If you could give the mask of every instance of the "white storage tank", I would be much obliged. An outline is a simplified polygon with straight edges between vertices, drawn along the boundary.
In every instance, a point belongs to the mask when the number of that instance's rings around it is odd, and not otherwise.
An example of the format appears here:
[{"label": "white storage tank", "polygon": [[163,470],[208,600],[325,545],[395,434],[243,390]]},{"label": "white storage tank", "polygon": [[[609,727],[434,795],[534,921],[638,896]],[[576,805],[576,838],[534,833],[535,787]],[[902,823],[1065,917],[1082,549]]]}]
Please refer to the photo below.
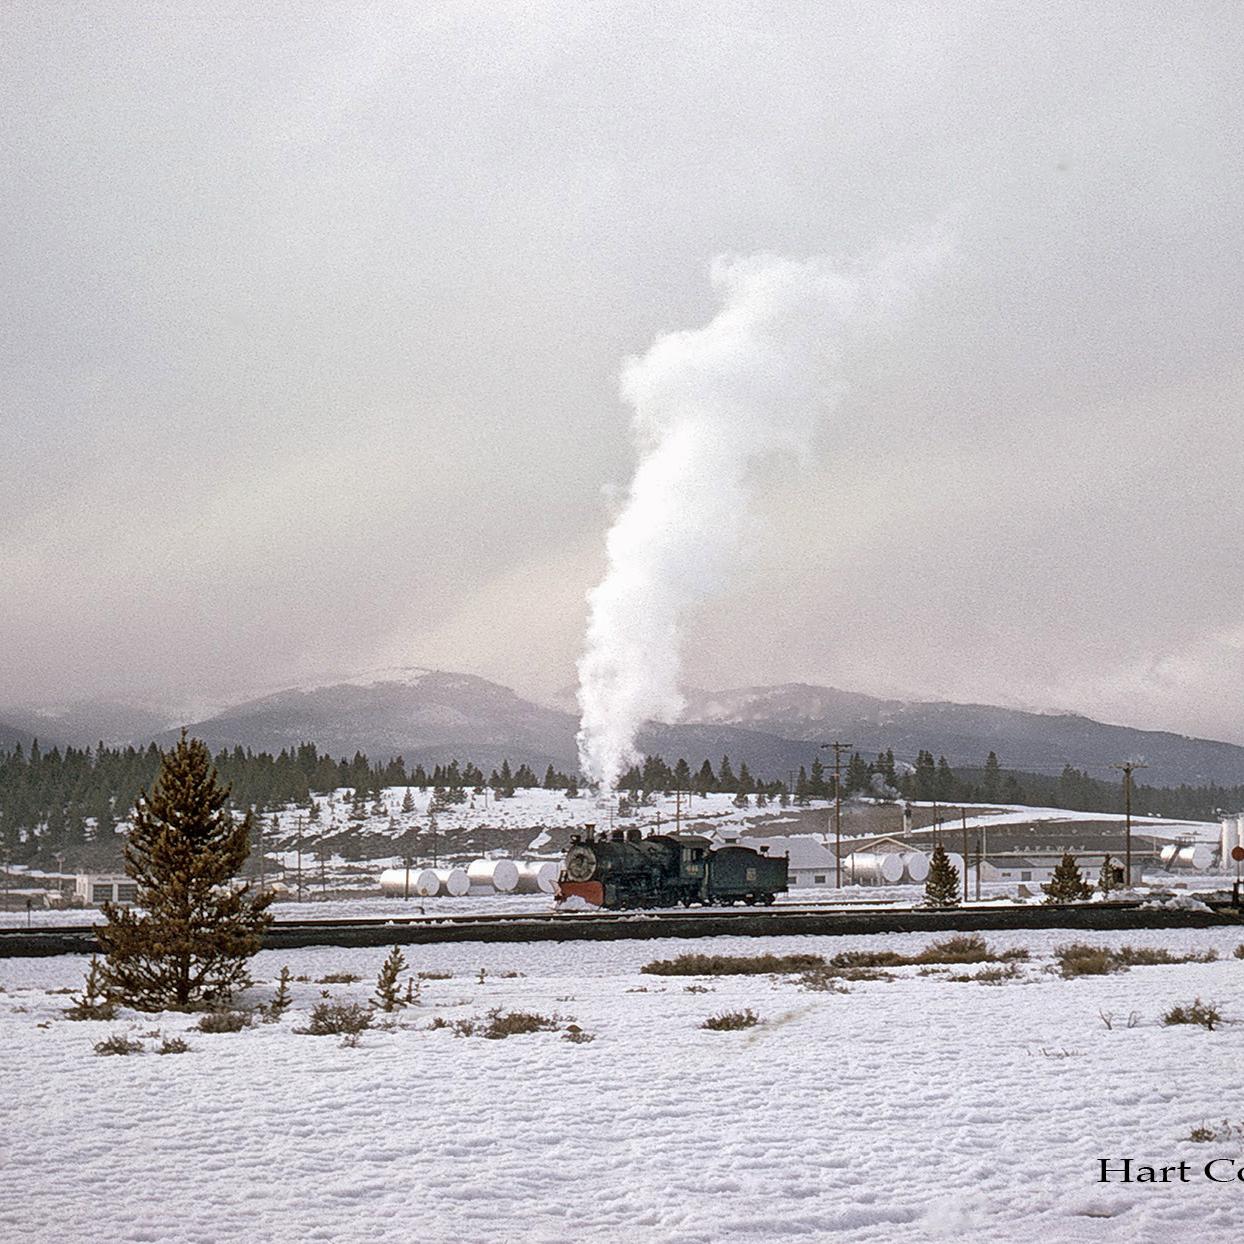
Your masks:
[{"label": "white storage tank", "polygon": [[526,894],[539,893],[551,894],[554,890],[559,872],[559,865],[553,861],[525,861],[518,864],[519,875],[517,892]]},{"label": "white storage tank", "polygon": [[903,857],[894,852],[855,852],[845,862],[844,875],[854,883],[862,885],[893,885],[900,882],[904,873]]},{"label": "white storage tank", "polygon": [[930,867],[929,856],[922,852],[914,851],[903,853],[902,857],[904,881],[913,884],[923,884],[928,876]]},{"label": "white storage tank", "polygon": [[381,891],[387,896],[409,897],[428,896],[436,893],[440,885],[435,873],[431,870],[420,867],[386,869],[382,873],[380,879]]},{"label": "white storage tank", "polygon": [[951,866],[956,869],[961,881],[964,874],[964,859],[962,855],[955,852],[947,852],[947,857]]},{"label": "white storage tank", "polygon": [[470,863],[466,871],[469,884],[472,888],[479,887],[490,887],[498,893],[511,893],[517,888],[519,880],[518,866],[512,860],[506,859],[489,860],[479,859]]},{"label": "white storage tank", "polygon": [[438,893],[443,896],[456,897],[461,897],[467,894],[470,889],[470,882],[466,870],[456,867],[433,870],[438,881]]},{"label": "white storage tank", "polygon": [[1161,849],[1160,858],[1163,865],[1169,868],[1177,868],[1203,872],[1209,869],[1213,861],[1213,852],[1209,844],[1201,843],[1182,845],[1171,843]]}]

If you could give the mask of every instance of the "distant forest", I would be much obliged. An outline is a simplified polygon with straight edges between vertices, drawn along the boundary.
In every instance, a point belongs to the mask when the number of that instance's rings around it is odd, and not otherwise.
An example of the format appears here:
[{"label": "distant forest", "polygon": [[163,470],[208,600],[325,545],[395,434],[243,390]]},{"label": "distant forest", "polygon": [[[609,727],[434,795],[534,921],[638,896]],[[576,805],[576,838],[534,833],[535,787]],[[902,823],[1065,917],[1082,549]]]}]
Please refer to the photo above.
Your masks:
[{"label": "distant forest", "polygon": [[[0,847],[7,862],[52,864],[58,859],[82,861],[98,855],[115,859],[114,831],[158,773],[161,754],[155,743],[146,748],[42,749],[37,744],[0,754]],[[464,802],[468,792],[487,786],[499,799],[536,786],[577,795],[581,779],[548,766],[541,776],[524,762],[513,768],[508,760],[487,774],[472,762],[408,767],[400,756],[382,765],[357,752],[351,760],[330,758],[310,743],[274,755],[235,748],[219,752],[215,762],[236,810],[263,813],[294,807],[312,808],[312,795],[343,789],[350,791],[352,821],[365,820],[367,800],[375,801],[385,787],[408,787],[434,791],[434,808]],[[1093,778],[1069,765],[1058,776],[1006,771],[992,752],[980,768],[953,770],[946,760],[922,750],[914,766],[897,764],[891,751],[870,760],[854,753],[842,770],[842,794],[928,801],[1026,803],[1085,811],[1122,812],[1121,784]],[[743,760],[735,766],[727,756],[692,768],[684,758],[672,765],[651,755],[624,774],[619,785],[630,799],[655,791],[732,794],[739,805],[799,805],[835,797],[835,774],[820,758],[781,779],[754,774]],[[1136,785],[1132,794],[1135,814],[1204,820],[1244,807],[1244,786],[1156,788]]]}]

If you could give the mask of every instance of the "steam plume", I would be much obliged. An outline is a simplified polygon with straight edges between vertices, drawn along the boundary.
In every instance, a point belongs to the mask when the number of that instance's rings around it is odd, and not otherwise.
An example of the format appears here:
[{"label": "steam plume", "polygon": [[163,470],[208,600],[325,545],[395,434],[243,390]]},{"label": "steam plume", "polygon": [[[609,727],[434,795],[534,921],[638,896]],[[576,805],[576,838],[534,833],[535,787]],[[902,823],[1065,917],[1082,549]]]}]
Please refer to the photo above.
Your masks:
[{"label": "steam plume", "polygon": [[589,595],[590,612],[584,654],[579,662],[580,763],[587,776],[609,790],[636,756],[634,739],[645,720],[674,721],[684,706],[679,692],[680,622],[687,609],[720,587],[747,516],[752,467],[762,456],[807,454],[817,422],[841,397],[840,361],[849,328],[863,310],[874,310],[896,287],[894,262],[849,275],[823,257],[799,261],[763,254],[715,260],[710,273],[722,306],[706,327],[660,336],[643,356],[630,359],[623,369],[621,395],[632,408],[639,461],[625,504],[607,536],[607,573]]}]

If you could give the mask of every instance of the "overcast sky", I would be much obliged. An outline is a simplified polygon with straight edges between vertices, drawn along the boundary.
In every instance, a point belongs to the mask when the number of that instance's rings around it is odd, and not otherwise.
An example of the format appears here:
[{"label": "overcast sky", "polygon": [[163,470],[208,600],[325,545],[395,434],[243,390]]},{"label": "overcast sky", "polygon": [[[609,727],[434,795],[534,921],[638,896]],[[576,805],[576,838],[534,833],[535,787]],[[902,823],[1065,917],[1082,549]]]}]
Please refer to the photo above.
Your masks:
[{"label": "overcast sky", "polygon": [[686,675],[697,686],[802,680],[874,692],[1072,709],[1124,722],[1244,739],[1244,464],[1242,8],[1232,3],[660,3],[178,4],[73,3],[9,3],[0,14],[0,418],[0,702],[115,694],[202,702],[394,662],[476,671],[535,694],[569,685],[607,527],[634,461],[617,373],[660,332],[702,325],[715,311],[706,268],[717,253],[852,254],[945,223],[952,249],[891,329],[846,361],[847,398],[824,425],[812,463],[767,471],[734,582],[690,624]]}]

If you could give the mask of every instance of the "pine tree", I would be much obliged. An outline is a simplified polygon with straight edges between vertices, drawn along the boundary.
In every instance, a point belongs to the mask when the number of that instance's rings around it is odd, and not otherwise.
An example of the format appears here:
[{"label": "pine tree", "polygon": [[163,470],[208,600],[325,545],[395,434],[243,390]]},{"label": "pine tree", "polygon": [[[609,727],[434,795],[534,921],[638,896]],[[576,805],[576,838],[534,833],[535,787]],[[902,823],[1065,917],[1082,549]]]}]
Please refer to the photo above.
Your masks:
[{"label": "pine tree", "polygon": [[1041,886],[1047,897],[1045,901],[1051,904],[1080,901],[1089,898],[1093,891],[1093,887],[1085,882],[1074,856],[1069,852],[1065,852],[1050,882]]},{"label": "pine tree", "polygon": [[408,966],[399,947],[394,946],[382,965],[378,978],[373,1005],[386,1012],[391,1012],[403,1005],[399,992],[398,981],[400,974]]},{"label": "pine tree", "polygon": [[1106,853],[1099,874],[1098,887],[1106,897],[1111,891],[1121,888],[1122,881],[1121,877],[1122,869],[1116,866],[1111,855]]},{"label": "pine tree", "polygon": [[414,812],[415,806],[411,789],[407,786],[400,810],[404,815],[408,815]]},{"label": "pine tree", "polygon": [[137,883],[137,909],[104,905],[105,923],[96,933],[105,955],[104,980],[110,995],[139,1010],[179,1009],[228,1001],[235,991],[248,985],[247,960],[260,949],[262,931],[270,921],[271,894],[254,895],[250,886],[233,883],[248,855],[253,827],[250,813],[239,822],[226,808],[230,790],[220,785],[207,746],[183,733],[179,743],[165,755],[151,792],[142,791],[136,803],[125,849],[125,870]]},{"label": "pine tree", "polygon": [[987,801],[994,801],[998,799],[1001,791],[1001,778],[998,758],[995,752],[990,751],[986,759],[982,783],[982,794]]},{"label": "pine tree", "polygon": [[958,869],[952,865],[942,844],[938,843],[935,847],[930,862],[930,867],[925,886],[925,901],[930,906],[938,908],[949,908],[958,906],[961,898],[959,886],[960,881]]}]

